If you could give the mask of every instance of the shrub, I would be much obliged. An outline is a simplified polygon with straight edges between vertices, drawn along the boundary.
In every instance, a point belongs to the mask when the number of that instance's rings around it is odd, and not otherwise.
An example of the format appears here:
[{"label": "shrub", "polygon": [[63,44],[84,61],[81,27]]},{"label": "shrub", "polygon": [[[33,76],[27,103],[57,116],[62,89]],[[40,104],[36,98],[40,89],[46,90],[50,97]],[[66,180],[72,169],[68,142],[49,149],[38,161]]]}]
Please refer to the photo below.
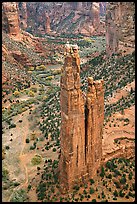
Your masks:
[{"label": "shrub", "polygon": [[9,129],[17,127],[16,126],[16,124],[12,123],[9,127]]},{"label": "shrub", "polygon": [[123,176],[120,180],[120,181],[121,184],[125,184],[126,182],[126,178],[124,177]]},{"label": "shrub", "polygon": [[129,180],[132,180],[132,177],[133,175],[131,171],[128,176]]},{"label": "shrub", "polygon": [[118,195],[118,191],[116,189],[113,194],[116,198]]},{"label": "shrub", "polygon": [[6,155],[5,150],[5,149],[2,148],[2,160],[5,159],[5,153]]},{"label": "shrub", "polygon": [[94,188],[90,188],[90,189],[89,193],[92,194],[95,192]]},{"label": "shrub", "polygon": [[30,97],[34,97],[35,96],[34,92],[30,90],[28,93],[28,94]]},{"label": "shrub", "polygon": [[125,193],[121,190],[119,192],[119,196],[122,197],[124,197]]},{"label": "shrub", "polygon": [[35,155],[31,160],[31,162],[33,165],[37,165],[41,163],[42,161],[42,157],[40,155]]},{"label": "shrub", "polygon": [[102,167],[101,170],[100,176],[103,177],[104,177],[105,173],[104,167]]},{"label": "shrub", "polygon": [[9,177],[9,173],[7,169],[3,168],[2,169],[2,179],[3,181],[8,179]]},{"label": "shrub", "polygon": [[30,71],[34,71],[34,67],[29,67],[28,71],[29,70]]},{"label": "shrub", "polygon": [[93,179],[90,179],[90,184],[93,185],[91,184],[95,183]]},{"label": "shrub", "polygon": [[16,90],[13,94],[15,97],[19,97],[20,93],[20,92]]},{"label": "shrub", "polygon": [[29,138],[26,138],[26,143],[29,143],[30,142]]},{"label": "shrub", "polygon": [[24,202],[29,201],[26,191],[22,189],[19,190],[14,192],[12,197],[10,201],[11,202]]},{"label": "shrub", "polygon": [[53,152],[56,152],[56,148],[53,148]]},{"label": "shrub", "polygon": [[107,178],[112,179],[112,175],[110,173],[107,177]]},{"label": "shrub", "polygon": [[30,146],[30,150],[34,150],[36,147],[37,146]]},{"label": "shrub", "polygon": [[5,146],[5,149],[8,150],[11,148],[9,146]]},{"label": "shrub", "polygon": [[29,190],[30,190],[32,186],[29,184],[27,188],[29,192]]},{"label": "shrub", "polygon": [[92,202],[97,202],[96,199],[92,199],[91,203]]},{"label": "shrub", "polygon": [[35,87],[31,87],[30,90],[35,93],[37,92],[37,88]]},{"label": "shrub", "polygon": [[36,138],[36,133],[34,132],[33,131],[30,135],[30,139],[33,140],[37,139]]},{"label": "shrub", "polygon": [[36,66],[36,70],[45,70],[46,68],[46,66],[42,65],[38,65],[40,66]]},{"label": "shrub", "polygon": [[19,186],[21,184],[18,182],[14,182],[13,186],[14,185],[15,186]]}]

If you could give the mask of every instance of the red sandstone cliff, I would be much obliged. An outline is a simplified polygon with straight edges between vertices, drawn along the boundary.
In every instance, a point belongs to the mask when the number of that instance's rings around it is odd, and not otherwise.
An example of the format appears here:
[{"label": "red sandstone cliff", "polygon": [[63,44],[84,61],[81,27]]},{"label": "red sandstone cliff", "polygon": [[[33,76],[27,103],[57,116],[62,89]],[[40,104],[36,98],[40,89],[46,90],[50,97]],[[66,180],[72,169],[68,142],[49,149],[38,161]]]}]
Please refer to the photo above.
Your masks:
[{"label": "red sandstone cliff", "polygon": [[[102,35],[105,31],[104,26],[104,22],[101,20],[100,22],[100,12],[103,12],[101,4],[93,2],[40,2],[27,2],[27,30],[32,33],[37,34],[43,34],[52,32],[63,33],[82,33],[87,35],[98,34]],[[45,13],[48,13],[48,17],[45,17]]]},{"label": "red sandstone cliff", "polygon": [[87,94],[86,101],[84,100],[80,86],[80,61],[77,47],[72,47],[68,44],[66,44],[66,53],[64,66],[62,70],[61,81],[61,91],[60,95],[61,111],[61,130],[60,134],[61,140],[61,155],[59,163],[59,177],[61,188],[64,190],[70,190],[73,186],[75,184],[83,181],[94,176],[101,163],[102,155],[102,135],[103,131],[104,111],[104,95],[103,80],[95,81],[90,77],[88,80],[88,90]]},{"label": "red sandstone cliff", "polygon": [[18,11],[18,6],[17,2],[3,2],[2,5],[2,29],[8,34],[12,37],[19,38],[20,38],[20,28],[19,24]]},{"label": "red sandstone cliff", "polygon": [[134,2],[110,2],[107,4],[106,13],[106,49],[107,53],[109,56],[113,54],[111,53],[116,53],[122,51],[122,52],[128,50],[128,52],[132,52],[134,50],[135,42],[135,29],[134,31],[135,23],[135,6]]}]

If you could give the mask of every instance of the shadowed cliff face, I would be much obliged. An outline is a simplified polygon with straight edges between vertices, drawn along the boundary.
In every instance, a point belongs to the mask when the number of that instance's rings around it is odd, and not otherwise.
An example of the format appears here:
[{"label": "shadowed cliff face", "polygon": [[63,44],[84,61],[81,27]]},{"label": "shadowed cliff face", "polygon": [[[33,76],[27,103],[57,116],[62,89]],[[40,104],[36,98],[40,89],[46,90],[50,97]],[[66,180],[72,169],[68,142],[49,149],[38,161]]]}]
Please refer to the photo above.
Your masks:
[{"label": "shadowed cliff face", "polygon": [[27,27],[27,2],[20,2],[18,3],[19,11],[19,18],[20,20],[19,19],[20,23],[20,27],[25,30]]},{"label": "shadowed cliff face", "polygon": [[126,50],[126,48],[131,48],[131,50],[134,49],[134,42],[135,38],[134,29],[135,21],[134,23],[135,6],[134,2],[111,2],[107,4],[106,15],[106,50],[109,56],[113,54],[121,51]]}]

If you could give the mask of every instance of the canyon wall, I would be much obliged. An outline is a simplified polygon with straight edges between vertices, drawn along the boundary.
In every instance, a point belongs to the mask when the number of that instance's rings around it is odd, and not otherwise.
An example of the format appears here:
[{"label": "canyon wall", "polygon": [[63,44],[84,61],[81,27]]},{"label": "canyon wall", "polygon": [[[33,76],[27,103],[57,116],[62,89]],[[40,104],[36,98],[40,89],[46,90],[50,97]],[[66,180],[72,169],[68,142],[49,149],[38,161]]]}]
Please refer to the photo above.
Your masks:
[{"label": "canyon wall", "polygon": [[92,177],[96,174],[96,172],[100,165],[102,157],[102,136],[103,132],[104,110],[104,95],[103,80],[94,81],[91,77],[88,80],[88,90],[87,95],[85,100],[82,92],[80,88],[80,61],[78,53],[78,48],[67,44],[66,47],[66,53],[64,66],[62,70],[61,81],[60,85],[61,85],[60,103],[61,105],[61,130],[60,134],[61,142],[61,154],[59,164],[59,177],[61,188],[64,190],[70,190],[76,183],[83,182]]},{"label": "canyon wall", "polygon": [[27,2],[19,2],[18,4],[19,10],[18,14],[19,12],[19,17],[20,25],[21,29],[24,29],[24,31],[27,27],[27,15],[28,17],[27,12]]},{"label": "canyon wall", "polygon": [[[36,34],[41,34],[43,35],[47,33],[49,34],[60,33],[76,33],[74,34],[81,33],[86,35],[99,34],[103,35],[105,31],[103,24],[104,26],[104,22],[101,20],[100,22],[100,16],[106,10],[103,10],[102,4],[100,4],[96,2],[19,2],[20,21],[21,27],[31,33]],[[47,14],[45,17],[45,13]]]},{"label": "canyon wall", "polygon": [[135,3],[133,2],[110,2],[107,4],[106,13],[106,51],[109,56],[110,56],[114,53],[119,53],[127,50],[127,49],[132,52],[135,46]]},{"label": "canyon wall", "polygon": [[18,37],[19,37],[20,33],[19,17],[18,14],[18,3],[16,2],[3,2],[2,5],[2,28],[5,32],[11,36]]}]

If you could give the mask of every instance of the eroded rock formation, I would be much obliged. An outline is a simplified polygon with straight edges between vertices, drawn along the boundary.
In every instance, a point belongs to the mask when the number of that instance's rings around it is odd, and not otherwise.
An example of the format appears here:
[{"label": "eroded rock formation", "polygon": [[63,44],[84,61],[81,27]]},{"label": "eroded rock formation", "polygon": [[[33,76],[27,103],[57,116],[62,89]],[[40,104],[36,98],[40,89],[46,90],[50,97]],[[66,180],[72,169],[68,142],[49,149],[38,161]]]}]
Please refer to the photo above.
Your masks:
[{"label": "eroded rock formation", "polygon": [[133,51],[135,44],[134,46],[135,36],[134,30],[135,24],[135,6],[134,2],[109,2],[107,6],[106,13],[106,50],[108,55],[110,56],[114,53],[116,53],[120,52],[120,49],[123,53],[123,51],[130,47],[131,49],[131,51]]},{"label": "eroded rock formation", "polygon": [[2,22],[2,29],[11,36],[13,36],[19,38],[20,36],[19,17],[18,19],[18,6],[17,2],[3,2],[2,5],[3,12],[2,19],[3,17]]},{"label": "eroded rock formation", "polygon": [[102,155],[102,135],[103,131],[104,109],[104,97],[103,80],[95,81],[90,77],[88,80],[88,90],[87,95],[85,100],[82,93],[80,86],[80,59],[78,53],[78,48],[75,46],[70,46],[68,43],[66,46],[66,53],[64,66],[62,70],[61,83],[61,93],[60,97],[61,109],[61,116],[62,120],[61,127],[61,155],[59,165],[59,174],[60,184],[63,190],[67,190],[71,189],[76,182],[82,182],[88,178],[94,176],[98,167],[100,166]]},{"label": "eroded rock formation", "polygon": [[18,3],[19,11],[20,25],[21,29],[24,29],[24,31],[27,27],[27,2],[20,2]]},{"label": "eroded rock formation", "polygon": [[48,14],[46,12],[45,15],[46,19],[45,26],[45,31],[48,35],[49,34],[51,30],[50,25],[50,18]]}]

